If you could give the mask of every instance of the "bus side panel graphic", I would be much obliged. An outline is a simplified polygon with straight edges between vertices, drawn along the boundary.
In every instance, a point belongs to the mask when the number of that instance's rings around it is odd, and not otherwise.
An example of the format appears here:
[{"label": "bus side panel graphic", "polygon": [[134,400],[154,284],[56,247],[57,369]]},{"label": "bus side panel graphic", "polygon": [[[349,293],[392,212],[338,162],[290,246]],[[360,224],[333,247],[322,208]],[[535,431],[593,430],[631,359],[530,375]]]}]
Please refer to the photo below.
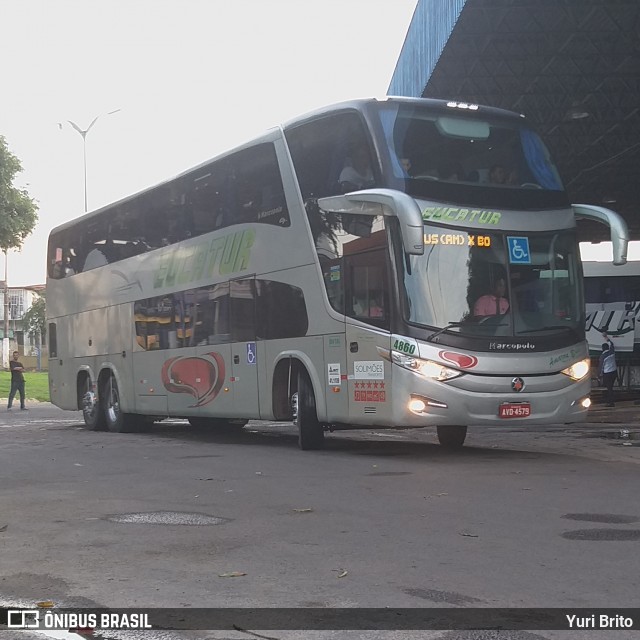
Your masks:
[{"label": "bus side panel graphic", "polygon": [[193,357],[175,357],[168,360],[163,364],[161,375],[164,386],[170,393],[187,393],[193,396],[197,401],[192,407],[197,407],[205,405],[213,401],[219,393],[224,383],[225,375],[225,367],[223,358],[219,353],[211,352],[201,356]]}]

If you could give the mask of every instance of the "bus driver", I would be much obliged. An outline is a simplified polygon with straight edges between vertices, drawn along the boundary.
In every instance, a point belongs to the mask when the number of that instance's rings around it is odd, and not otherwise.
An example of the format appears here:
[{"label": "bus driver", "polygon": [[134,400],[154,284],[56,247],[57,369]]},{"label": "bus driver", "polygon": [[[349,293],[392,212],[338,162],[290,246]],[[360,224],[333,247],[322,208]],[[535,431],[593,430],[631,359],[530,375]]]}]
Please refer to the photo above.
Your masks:
[{"label": "bus driver", "polygon": [[473,314],[476,317],[483,317],[497,315],[501,315],[507,312],[509,308],[509,301],[504,297],[506,290],[505,278],[499,277],[495,282],[492,292],[484,295],[479,298],[474,305]]}]

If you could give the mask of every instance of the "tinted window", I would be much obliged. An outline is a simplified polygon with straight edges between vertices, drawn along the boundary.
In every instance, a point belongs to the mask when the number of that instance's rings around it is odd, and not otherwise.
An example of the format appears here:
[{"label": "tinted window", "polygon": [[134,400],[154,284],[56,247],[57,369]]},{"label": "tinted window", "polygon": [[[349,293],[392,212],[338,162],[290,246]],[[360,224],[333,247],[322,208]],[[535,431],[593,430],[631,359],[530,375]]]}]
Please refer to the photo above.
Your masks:
[{"label": "tinted window", "polygon": [[236,342],[256,340],[255,298],[254,278],[231,281],[230,288],[231,340]]},{"label": "tinted window", "polygon": [[[389,324],[389,315],[388,288],[386,274],[386,252],[385,248],[347,255],[344,260],[347,277],[348,291],[346,314],[366,322],[387,328]],[[379,232],[382,240],[383,233]]]},{"label": "tinted window", "polygon": [[[308,328],[308,317],[303,292],[297,287],[275,281],[243,279],[141,300],[134,303],[134,318],[137,344],[145,350],[165,349],[218,344],[259,339],[273,339],[305,336]],[[55,332],[52,339],[55,343]]]},{"label": "tinted window", "polygon": [[300,288],[283,283],[272,281],[256,280],[257,294],[257,339],[273,339],[305,336],[308,328],[308,318],[303,293]]},{"label": "tinted window", "polygon": [[134,303],[134,317],[137,343],[146,350],[176,348],[230,342],[229,321],[229,283],[223,283],[216,285],[141,300]]},{"label": "tinted window", "polygon": [[48,263],[49,277],[57,279],[66,277],[225,227],[243,223],[259,223],[285,227],[291,225],[274,145],[270,143],[263,143],[243,150],[207,165],[122,203],[115,205],[52,236],[49,242]]},{"label": "tinted window", "polygon": [[390,103],[383,103],[377,109],[389,157],[390,168],[386,171],[385,185],[403,190],[411,195],[441,201],[462,203],[474,206],[500,206],[517,209],[534,209],[569,206],[558,172],[546,147],[537,134],[528,127],[525,121],[517,117],[502,117],[473,110],[435,109],[426,105]]},{"label": "tinted window", "polygon": [[389,327],[390,292],[387,274],[387,233],[383,216],[374,217],[354,215],[338,215],[324,212],[308,204],[307,208],[329,302],[336,311],[385,328]]},{"label": "tinted window", "polygon": [[[375,185],[378,171],[375,165],[373,153],[360,115],[355,112],[344,112],[339,114],[325,117],[288,129],[285,134],[304,201]],[[361,177],[369,179],[367,184],[346,184],[346,178],[353,174],[352,169],[361,162],[368,165],[372,175]],[[365,174],[365,169],[359,169]]]},{"label": "tinted window", "polygon": [[49,358],[57,358],[57,331],[55,323],[49,323],[48,328],[49,354]]},{"label": "tinted window", "polygon": [[630,302],[640,300],[640,276],[598,276],[596,277],[585,277],[584,281],[585,293],[585,302],[590,303]]},{"label": "tinted window", "polygon": [[195,327],[195,345],[203,345],[225,343],[230,341],[229,296],[229,283],[222,283],[209,287],[204,287],[196,290],[197,321]]}]

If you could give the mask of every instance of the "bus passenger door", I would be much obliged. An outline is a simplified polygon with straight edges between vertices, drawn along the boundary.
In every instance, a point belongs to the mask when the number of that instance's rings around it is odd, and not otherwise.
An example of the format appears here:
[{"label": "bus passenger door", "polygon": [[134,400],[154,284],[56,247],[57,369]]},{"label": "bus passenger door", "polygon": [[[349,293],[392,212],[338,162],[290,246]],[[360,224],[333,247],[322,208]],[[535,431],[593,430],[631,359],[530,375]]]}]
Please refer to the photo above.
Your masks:
[{"label": "bus passenger door", "polygon": [[381,351],[388,353],[390,348],[390,299],[386,263],[386,248],[345,255],[345,268],[347,283],[345,294],[347,368],[350,411],[350,417],[355,424],[387,424],[391,417],[391,362],[382,358]]},{"label": "bus passenger door", "polygon": [[230,281],[231,369],[229,380],[229,385],[233,393],[233,411],[231,417],[259,419],[258,362],[256,335],[256,296],[255,277]]}]

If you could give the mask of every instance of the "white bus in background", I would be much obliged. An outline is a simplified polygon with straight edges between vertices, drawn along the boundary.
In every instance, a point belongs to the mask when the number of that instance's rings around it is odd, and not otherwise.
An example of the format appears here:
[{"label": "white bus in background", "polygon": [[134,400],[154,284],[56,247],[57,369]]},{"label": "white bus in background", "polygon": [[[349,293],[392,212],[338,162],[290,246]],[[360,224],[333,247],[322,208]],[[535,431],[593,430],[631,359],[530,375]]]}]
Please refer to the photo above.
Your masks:
[{"label": "white bus in background", "polygon": [[[582,268],[576,238],[576,217],[598,220],[611,228],[614,262],[624,263],[628,236],[623,220],[612,211],[586,205],[571,205],[546,147],[520,114],[475,105],[426,99],[393,98],[344,102],[295,119],[238,148],[163,183],[52,230],[49,241],[47,294],[51,402],[64,409],[82,409],[87,428],[129,431],[166,416],[187,418],[194,425],[213,426],[256,419],[295,421],[302,449],[322,447],[325,432],[333,429],[436,427],[441,444],[461,447],[469,425],[549,424],[583,420],[590,402],[589,356],[585,335]],[[505,283],[500,315],[479,315],[477,299],[493,290],[500,279]]]},{"label": "white bus in background", "polygon": [[618,382],[621,387],[629,389],[640,387],[640,324],[637,319],[640,312],[640,242],[634,241],[629,243],[629,261],[623,265],[613,265],[608,258],[611,254],[610,242],[596,244],[580,243],[585,282],[586,332],[590,353],[595,367],[603,344],[602,332],[606,331],[614,343],[619,373]]}]

